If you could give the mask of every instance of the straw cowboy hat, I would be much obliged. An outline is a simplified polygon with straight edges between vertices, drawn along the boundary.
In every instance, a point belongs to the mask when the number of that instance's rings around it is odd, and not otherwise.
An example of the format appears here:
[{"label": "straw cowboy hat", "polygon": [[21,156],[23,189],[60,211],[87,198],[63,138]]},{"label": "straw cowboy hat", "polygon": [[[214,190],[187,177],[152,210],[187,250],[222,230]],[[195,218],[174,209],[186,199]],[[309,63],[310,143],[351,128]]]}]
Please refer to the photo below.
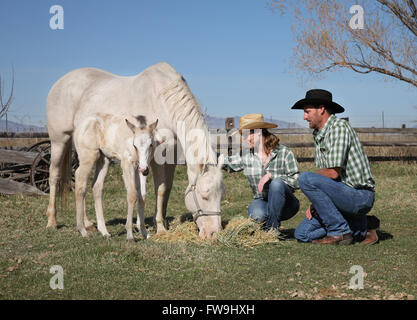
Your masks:
[{"label": "straw cowboy hat", "polygon": [[324,105],[330,112],[337,113],[341,113],[345,111],[343,107],[336,103],[332,101],[332,95],[329,91],[321,89],[313,89],[308,91],[307,92],[305,98],[298,101],[294,105],[291,109],[303,109],[307,105]]},{"label": "straw cowboy hat", "polygon": [[262,114],[254,113],[256,114],[247,114],[241,117],[240,120],[240,128],[231,134],[233,135],[237,133],[238,131],[241,135],[241,133],[243,129],[263,129],[274,128],[278,126],[278,125],[271,123],[265,122]]}]

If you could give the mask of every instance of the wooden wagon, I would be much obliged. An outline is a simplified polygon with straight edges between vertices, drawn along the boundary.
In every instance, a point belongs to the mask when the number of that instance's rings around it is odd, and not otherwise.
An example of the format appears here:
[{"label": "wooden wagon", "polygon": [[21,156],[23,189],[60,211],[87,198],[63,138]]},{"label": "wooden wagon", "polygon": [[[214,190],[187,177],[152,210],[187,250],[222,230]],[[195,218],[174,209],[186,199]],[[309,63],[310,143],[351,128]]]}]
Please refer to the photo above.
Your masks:
[{"label": "wooden wagon", "polygon": [[[37,143],[27,148],[23,148],[15,150],[0,149],[0,193],[7,194],[12,194],[19,193],[45,195],[49,192],[49,170],[51,145],[49,140],[45,140]],[[78,159],[75,151],[73,151],[73,161],[72,165],[73,173],[78,165]]]}]

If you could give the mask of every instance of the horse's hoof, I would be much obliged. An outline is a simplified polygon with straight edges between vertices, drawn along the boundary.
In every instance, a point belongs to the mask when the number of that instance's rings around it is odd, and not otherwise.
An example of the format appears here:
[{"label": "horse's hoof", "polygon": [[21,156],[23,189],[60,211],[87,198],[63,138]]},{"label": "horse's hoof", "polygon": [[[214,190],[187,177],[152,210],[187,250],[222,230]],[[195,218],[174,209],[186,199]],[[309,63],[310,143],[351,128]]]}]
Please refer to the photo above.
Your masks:
[{"label": "horse's hoof", "polygon": [[53,223],[48,223],[46,227],[46,229],[52,229],[56,230],[57,228],[56,222],[55,224]]},{"label": "horse's hoof", "polygon": [[167,233],[167,230],[165,229],[161,229],[157,231],[156,234],[157,235],[163,235]]}]

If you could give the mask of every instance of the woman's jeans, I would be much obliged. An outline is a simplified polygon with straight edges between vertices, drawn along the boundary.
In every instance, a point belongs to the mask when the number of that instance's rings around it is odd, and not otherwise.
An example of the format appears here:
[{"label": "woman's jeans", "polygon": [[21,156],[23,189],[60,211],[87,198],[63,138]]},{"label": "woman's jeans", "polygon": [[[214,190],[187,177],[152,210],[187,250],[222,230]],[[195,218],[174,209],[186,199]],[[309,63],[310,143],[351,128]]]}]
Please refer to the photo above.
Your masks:
[{"label": "woman's jeans", "polygon": [[299,178],[299,185],[302,192],[306,195],[313,205],[318,214],[310,220],[304,219],[295,230],[295,238],[303,242],[309,242],[313,240],[321,238],[327,235],[332,236],[339,236],[351,232],[355,241],[360,241],[365,238],[367,229],[367,219],[366,214],[372,209],[374,201],[374,192],[369,190],[357,189],[319,174],[311,172],[303,172]]},{"label": "woman's jeans", "polygon": [[299,211],[299,200],[294,196],[290,187],[279,178],[276,178],[271,181],[269,186],[268,197],[267,199],[259,198],[252,201],[248,208],[248,213],[251,218],[260,223],[264,223],[263,228],[267,230],[271,229],[278,229],[281,221],[290,219],[292,217]]}]

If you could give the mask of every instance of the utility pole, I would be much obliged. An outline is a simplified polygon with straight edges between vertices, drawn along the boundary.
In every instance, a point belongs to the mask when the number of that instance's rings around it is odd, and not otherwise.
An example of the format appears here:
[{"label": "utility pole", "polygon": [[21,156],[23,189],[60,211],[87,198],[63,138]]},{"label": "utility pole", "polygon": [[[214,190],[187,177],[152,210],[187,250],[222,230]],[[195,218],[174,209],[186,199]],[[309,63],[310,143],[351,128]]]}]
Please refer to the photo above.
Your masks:
[{"label": "utility pole", "polygon": [[384,111],[382,111],[382,128],[385,128],[384,121]]}]

